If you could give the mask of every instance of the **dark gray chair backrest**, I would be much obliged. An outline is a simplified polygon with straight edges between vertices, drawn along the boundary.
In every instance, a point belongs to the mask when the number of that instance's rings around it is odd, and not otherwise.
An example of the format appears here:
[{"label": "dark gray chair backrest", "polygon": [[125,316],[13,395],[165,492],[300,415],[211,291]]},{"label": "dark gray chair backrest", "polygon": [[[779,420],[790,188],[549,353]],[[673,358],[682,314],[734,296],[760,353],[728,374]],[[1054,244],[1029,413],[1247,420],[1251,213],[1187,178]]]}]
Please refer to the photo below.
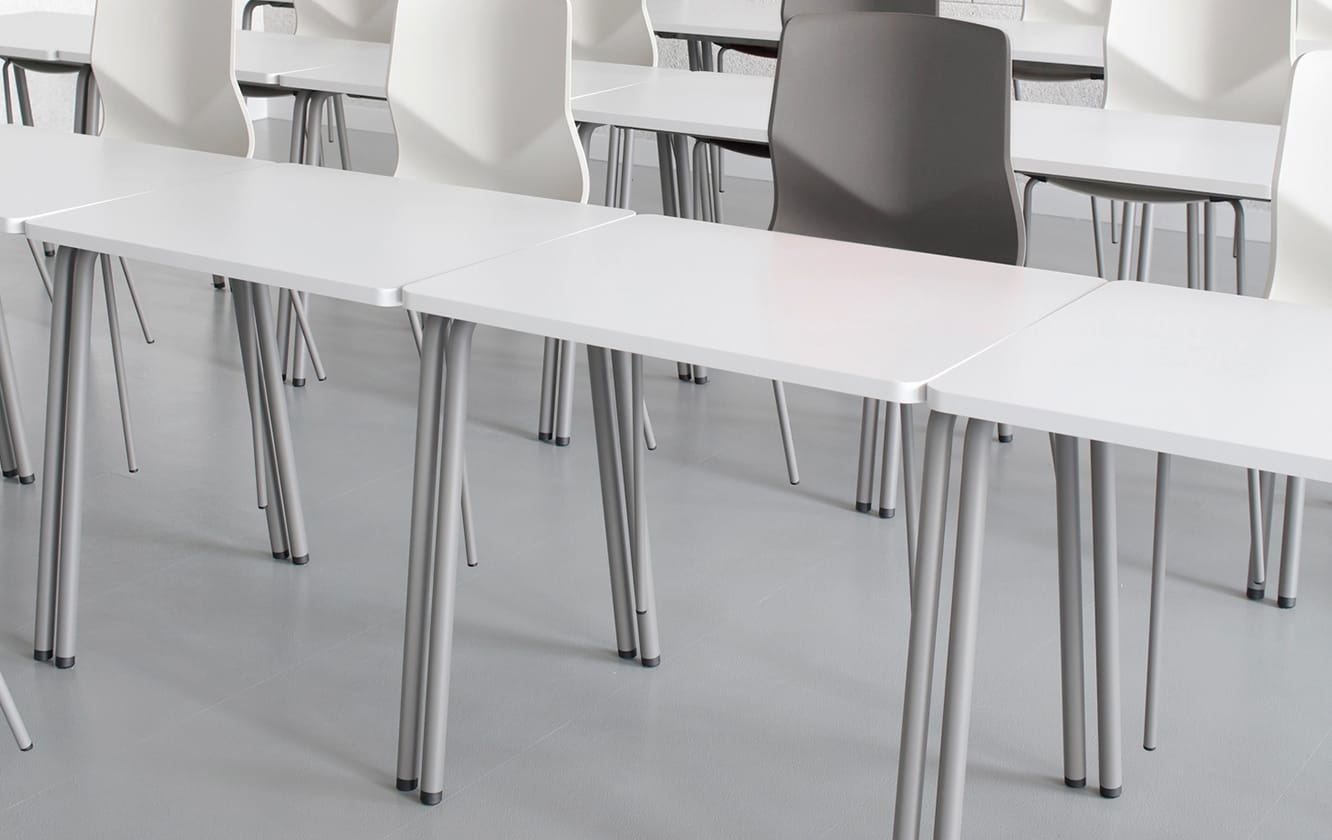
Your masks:
[{"label": "dark gray chair backrest", "polygon": [[846,12],[895,12],[933,15],[937,16],[939,12],[939,0],[783,0],[781,12],[783,24],[798,15]]},{"label": "dark gray chair backrest", "polygon": [[914,14],[842,13],[797,16],[788,23],[781,46],[769,127],[775,188],[772,230],[1018,265],[1024,263],[1025,233],[1010,157],[1011,64],[1007,38],[998,28]]}]

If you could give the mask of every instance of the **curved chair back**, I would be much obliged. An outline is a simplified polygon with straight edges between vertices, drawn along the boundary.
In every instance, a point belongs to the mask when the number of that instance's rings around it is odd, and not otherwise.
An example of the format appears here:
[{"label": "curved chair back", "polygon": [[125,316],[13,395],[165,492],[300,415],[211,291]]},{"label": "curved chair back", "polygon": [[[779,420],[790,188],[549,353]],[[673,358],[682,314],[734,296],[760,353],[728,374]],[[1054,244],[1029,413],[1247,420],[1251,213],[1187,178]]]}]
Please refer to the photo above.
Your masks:
[{"label": "curved chair back", "polygon": [[1297,37],[1326,44],[1332,44],[1332,0],[1297,0]]},{"label": "curved chair back", "polygon": [[1107,26],[1106,49],[1106,108],[1279,124],[1283,114],[1293,60],[1295,11],[1291,0],[1113,0]]},{"label": "curved chair back", "polygon": [[848,12],[891,12],[922,14],[938,16],[939,12],[939,0],[783,0],[781,12],[783,25],[796,15]]},{"label": "curved chair back", "polygon": [[387,97],[398,140],[398,176],[575,201],[587,200],[587,166],[570,109],[571,15],[569,0],[400,0],[390,55]]},{"label": "curved chair back", "polygon": [[297,18],[297,34],[308,36],[382,42],[387,44],[392,36],[397,0],[294,0]]},{"label": "curved chair back", "polygon": [[1274,189],[1271,261],[1268,297],[1299,303],[1332,306],[1332,189],[1332,159],[1327,150],[1332,147],[1332,103],[1327,94],[1332,88],[1332,52],[1320,51],[1307,54],[1297,62],[1284,123]]},{"label": "curved chair back", "polygon": [[657,41],[650,20],[646,0],[572,0],[573,42],[573,57],[577,59],[647,66],[655,66],[657,62]]},{"label": "curved chair back", "polygon": [[235,76],[234,53],[235,23],[232,3],[171,0],[99,0],[95,10],[91,63],[103,104],[105,136],[247,157],[253,152],[253,130]]},{"label": "curved chair back", "polygon": [[1029,21],[1105,26],[1107,21],[1112,0],[1025,0],[1022,19]]},{"label": "curved chair back", "polygon": [[1010,158],[1011,65],[1007,37],[996,28],[917,14],[844,13],[796,16],[787,24],[780,51],[770,123],[770,137],[775,191],[772,230],[1011,264],[1024,262],[1025,235]]}]

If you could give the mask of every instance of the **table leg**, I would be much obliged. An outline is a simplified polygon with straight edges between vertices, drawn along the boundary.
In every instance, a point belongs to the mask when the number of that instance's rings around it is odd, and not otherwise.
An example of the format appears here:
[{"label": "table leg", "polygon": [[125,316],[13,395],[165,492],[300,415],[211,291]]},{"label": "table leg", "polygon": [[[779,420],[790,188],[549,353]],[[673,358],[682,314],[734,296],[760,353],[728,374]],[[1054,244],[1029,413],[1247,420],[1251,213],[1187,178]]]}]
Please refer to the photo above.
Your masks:
[{"label": "table leg", "polygon": [[1123,216],[1121,242],[1117,276],[1117,280],[1124,281],[1130,279],[1132,265],[1134,220],[1137,205],[1133,202],[1125,201],[1123,205]]},{"label": "table leg", "polygon": [[257,495],[259,506],[264,512],[269,531],[271,552],[274,559],[287,560],[291,556],[280,486],[276,482],[276,461],[271,434],[270,414],[261,374],[252,299],[253,287],[248,283],[233,281],[233,305],[237,321],[239,343],[248,401],[250,408],[255,461]]},{"label": "table leg", "polygon": [[1109,444],[1093,441],[1091,445],[1093,528],[1093,552],[1096,637],[1098,734],[1101,796],[1116,799],[1122,793],[1122,726],[1120,681],[1117,522],[1113,449]]},{"label": "table leg", "polygon": [[944,542],[955,416],[936,412],[930,415],[924,459],[919,532],[913,577],[912,603],[894,818],[893,840],[916,840],[919,835],[934,667]]},{"label": "table leg", "polygon": [[547,337],[545,341],[542,368],[542,376],[540,396],[538,440],[544,442],[554,441],[555,410],[560,343],[557,339]]},{"label": "table leg", "polygon": [[631,573],[628,566],[630,554],[622,468],[620,464],[616,430],[616,420],[611,393],[612,386],[607,350],[589,345],[587,350],[597,452],[617,649],[620,658],[631,660],[637,657],[634,599],[631,587]]},{"label": "table leg", "polygon": [[441,447],[441,467],[436,508],[437,536],[434,548],[427,664],[420,800],[427,805],[439,804],[443,797],[448,698],[455,609],[456,579],[461,533],[461,491],[471,343],[475,324],[455,320],[450,328],[447,340]]},{"label": "table leg", "polygon": [[631,363],[632,450],[634,459],[632,492],[634,500],[631,508],[634,519],[632,556],[641,662],[644,667],[655,667],[660,664],[661,656],[656,612],[654,578],[650,547],[646,497],[646,440],[644,432],[643,357],[634,353]]},{"label": "table leg", "polygon": [[1303,517],[1305,502],[1306,479],[1290,476],[1287,480],[1281,561],[1278,594],[1278,607],[1282,609],[1293,609],[1296,604],[1298,577],[1301,548]]},{"label": "table leg", "polygon": [[576,365],[576,346],[573,342],[561,341],[560,346],[557,387],[556,385],[555,445],[561,447],[567,446],[571,443],[574,388],[574,380]]},{"label": "table leg", "polygon": [[884,425],[884,443],[880,481],[879,518],[890,519],[896,516],[898,486],[901,467],[901,415],[899,403],[885,402],[884,407],[886,414]]},{"label": "table leg", "polygon": [[1202,278],[1202,288],[1206,291],[1212,291],[1214,287],[1215,257],[1215,203],[1206,200],[1203,204],[1203,248],[1202,261],[1203,265]]},{"label": "table leg", "polygon": [[864,397],[862,401],[862,413],[855,507],[857,512],[867,513],[871,510],[875,461],[879,421],[880,401]]},{"label": "table leg", "polygon": [[902,431],[903,499],[907,517],[908,577],[914,587],[914,567],[918,541],[919,512],[918,497],[919,479],[915,462],[915,446],[913,416],[913,405],[903,403],[900,408]]},{"label": "table leg", "polygon": [[669,136],[658,132],[657,137],[659,172],[661,184],[663,216],[679,216],[676,192],[676,183],[673,158]]},{"label": "table leg", "polygon": [[1149,627],[1143,746],[1148,751],[1156,750],[1158,733],[1159,675],[1164,598],[1165,570],[1167,559],[1167,505],[1171,468],[1171,455],[1159,452],[1157,460],[1156,493],[1149,617]]},{"label": "table leg", "polygon": [[935,840],[958,840],[961,836],[963,801],[974,679],[974,669],[979,613],[981,572],[988,493],[988,476],[994,430],[994,422],[971,419],[968,424],[965,441],[958,518],[957,542],[946,678],[935,830]]},{"label": "table leg", "polygon": [[1086,742],[1082,590],[1082,550],[1079,454],[1077,439],[1053,434],[1051,441],[1054,456],[1056,491],[1060,634],[1061,682],[1065,785],[1082,789],[1086,784]]},{"label": "table leg", "polygon": [[1186,244],[1187,288],[1192,289],[1200,289],[1201,285],[1200,278],[1199,253],[1197,236],[1199,223],[1199,208],[1197,202],[1189,202],[1186,208]]}]

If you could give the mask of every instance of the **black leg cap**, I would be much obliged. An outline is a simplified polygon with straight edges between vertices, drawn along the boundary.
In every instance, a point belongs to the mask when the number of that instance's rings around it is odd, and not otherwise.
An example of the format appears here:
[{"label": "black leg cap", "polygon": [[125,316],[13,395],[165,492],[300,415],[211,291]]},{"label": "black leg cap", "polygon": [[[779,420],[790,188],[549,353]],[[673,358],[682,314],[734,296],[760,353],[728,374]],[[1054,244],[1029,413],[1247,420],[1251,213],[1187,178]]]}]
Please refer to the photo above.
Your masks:
[{"label": "black leg cap", "polygon": [[891,519],[895,517],[896,513],[896,508],[880,508],[878,514],[881,519]]},{"label": "black leg cap", "polygon": [[0,471],[0,475],[6,478],[12,478],[18,476],[18,470],[16,467],[15,469],[3,471]]},{"label": "black leg cap", "polygon": [[1249,586],[1246,591],[1246,596],[1249,600],[1256,601],[1262,601],[1265,597],[1265,587],[1259,587]]},{"label": "black leg cap", "polygon": [[418,785],[418,780],[414,779],[404,779],[400,778],[396,780],[396,790],[403,792],[409,792],[415,790]]},{"label": "black leg cap", "polygon": [[75,657],[56,657],[55,662],[57,669],[69,669],[74,667],[75,663]]},{"label": "black leg cap", "polygon": [[687,383],[692,381],[692,374],[678,374],[679,380]]},{"label": "black leg cap", "polygon": [[35,474],[31,474],[26,476],[20,476],[19,479],[20,484],[25,485],[30,485],[34,483],[36,479]]},{"label": "black leg cap", "polygon": [[274,552],[272,557],[276,560],[288,560],[290,557],[290,551],[283,551],[281,552]]},{"label": "black leg cap", "polygon": [[705,385],[709,382],[709,377],[706,376],[702,377],[698,377],[694,378],[694,384],[699,385]]},{"label": "black leg cap", "polygon": [[434,806],[439,804],[442,800],[442,792],[432,793],[422,791],[420,794],[420,800],[422,804],[429,806]]},{"label": "black leg cap", "polygon": [[542,442],[549,442],[553,440],[553,434],[549,433],[538,433],[538,440]]},{"label": "black leg cap", "polygon": [[293,565],[300,566],[304,566],[310,562],[310,558],[308,554],[297,557],[292,557],[291,561]]},{"label": "black leg cap", "polygon": [[225,282],[213,281],[213,288],[217,290],[225,290],[226,286]]},{"label": "black leg cap", "polygon": [[1100,789],[1100,794],[1102,798],[1109,799],[1116,799],[1120,797],[1122,793],[1122,787],[1108,788],[1102,786]]},{"label": "black leg cap", "polygon": [[29,743],[29,745],[25,747],[21,747],[20,750],[22,752],[28,752],[34,749],[35,743]]},{"label": "black leg cap", "polygon": [[642,666],[645,668],[655,668],[659,666],[661,662],[661,656],[650,658],[651,659],[646,658],[642,660]]},{"label": "black leg cap", "polygon": [[618,651],[619,658],[626,660],[633,660],[637,658],[637,653],[636,649],[630,649],[626,651]]},{"label": "black leg cap", "polygon": [[1144,745],[1144,750],[1150,752],[1155,752],[1157,748],[1154,746],[1148,746]]},{"label": "black leg cap", "polygon": [[1280,609],[1293,609],[1296,605],[1296,598],[1292,597],[1281,597],[1279,596],[1277,600],[1277,604]]},{"label": "black leg cap", "polygon": [[53,651],[47,650],[46,651],[34,650],[33,657],[35,661],[42,662],[50,661],[53,657]]},{"label": "black leg cap", "polygon": [[1086,778],[1078,779],[1070,779],[1066,777],[1064,780],[1065,786],[1074,789],[1082,789],[1086,787]]},{"label": "black leg cap", "polygon": [[856,511],[862,513],[866,513],[870,512],[871,508],[870,503],[864,502],[857,502],[855,506]]},{"label": "black leg cap", "polygon": [[292,383],[293,387],[301,388],[306,386],[306,378],[293,378]]},{"label": "black leg cap", "polygon": [[1014,435],[1000,435],[998,438],[999,443],[1004,444],[1012,443],[1014,439]]},{"label": "black leg cap", "polygon": [[571,441],[571,437],[556,437],[555,440],[555,445],[558,447],[566,447],[570,445]]}]

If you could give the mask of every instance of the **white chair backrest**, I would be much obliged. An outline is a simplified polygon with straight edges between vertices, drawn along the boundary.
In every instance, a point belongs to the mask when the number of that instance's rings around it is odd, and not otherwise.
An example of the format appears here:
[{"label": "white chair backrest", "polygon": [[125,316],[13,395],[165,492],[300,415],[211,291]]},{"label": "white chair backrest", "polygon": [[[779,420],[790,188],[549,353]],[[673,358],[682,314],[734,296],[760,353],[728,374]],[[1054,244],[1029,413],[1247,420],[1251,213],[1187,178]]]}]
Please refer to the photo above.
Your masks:
[{"label": "white chair backrest", "polygon": [[1094,25],[1105,26],[1109,13],[1112,0],[1025,0],[1023,11],[1023,20],[1043,22]]},{"label": "white chair backrest", "polygon": [[105,136],[247,157],[253,152],[253,129],[235,77],[234,42],[236,27],[232,3],[212,0],[98,0],[90,59],[103,104]]},{"label": "white chair backrest", "polygon": [[1332,306],[1332,154],[1332,101],[1327,92],[1332,89],[1332,50],[1308,53],[1297,62],[1284,123],[1274,189],[1271,260],[1268,297],[1300,303]]},{"label": "white chair backrest", "polygon": [[296,12],[296,30],[298,35],[379,42],[387,43],[392,36],[397,0],[294,0]]},{"label": "white chair backrest", "polygon": [[651,25],[646,0],[572,0],[573,26],[573,55],[576,59],[648,66],[655,66],[657,61],[657,41]]},{"label": "white chair backrest", "polygon": [[1106,109],[1143,111],[1220,119],[1279,124],[1282,118],[1294,55],[1294,0],[1113,0],[1108,21],[1106,40]]},{"label": "white chair backrest", "polygon": [[586,201],[588,188],[587,166],[570,109],[571,19],[569,0],[400,0],[391,49],[387,96],[398,142],[397,176],[575,201]]},{"label": "white chair backrest", "polygon": [[1332,0],[1297,0],[1297,38],[1326,43],[1332,43]]}]

